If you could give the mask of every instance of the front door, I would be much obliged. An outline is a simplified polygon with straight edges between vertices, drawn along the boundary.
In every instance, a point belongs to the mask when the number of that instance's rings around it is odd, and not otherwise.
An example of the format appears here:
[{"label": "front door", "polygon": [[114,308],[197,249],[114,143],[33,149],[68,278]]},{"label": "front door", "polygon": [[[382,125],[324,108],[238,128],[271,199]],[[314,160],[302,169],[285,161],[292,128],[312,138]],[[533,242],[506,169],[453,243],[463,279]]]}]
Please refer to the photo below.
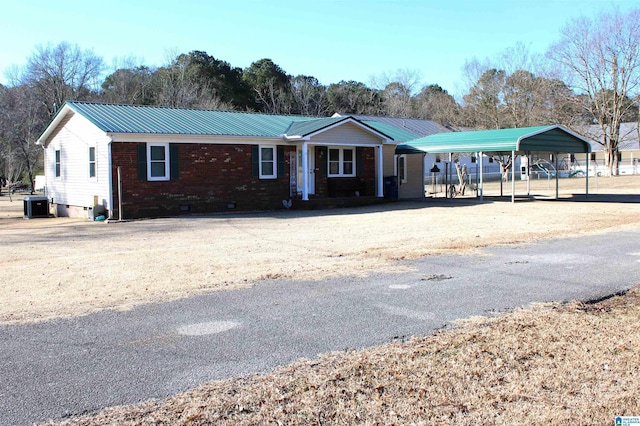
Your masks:
[{"label": "front door", "polygon": [[[311,195],[315,194],[315,148],[312,146],[308,146],[308,173],[307,177],[308,181],[308,194]],[[302,175],[303,171],[302,164],[302,150],[299,146],[297,151],[298,155],[298,191],[302,193],[302,188],[303,182]]]},{"label": "front door", "polygon": [[309,187],[308,185],[309,194],[311,195],[315,194],[315,149],[312,145],[308,149],[308,179]]}]

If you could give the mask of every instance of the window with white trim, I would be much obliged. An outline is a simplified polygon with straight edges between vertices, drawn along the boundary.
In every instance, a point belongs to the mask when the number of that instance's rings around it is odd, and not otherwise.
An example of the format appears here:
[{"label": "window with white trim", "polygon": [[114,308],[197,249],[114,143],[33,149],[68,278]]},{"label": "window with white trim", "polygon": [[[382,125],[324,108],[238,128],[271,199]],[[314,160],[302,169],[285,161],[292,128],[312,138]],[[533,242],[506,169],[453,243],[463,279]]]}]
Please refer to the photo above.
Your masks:
[{"label": "window with white trim", "polygon": [[95,147],[89,147],[89,178],[95,178],[96,176],[96,164]]},{"label": "window with white trim", "polygon": [[407,183],[407,171],[406,162],[407,158],[404,154],[398,156],[397,171],[397,175],[400,182],[401,183]]},{"label": "window with white trim", "polygon": [[60,149],[56,150],[55,151],[55,177],[57,178],[61,177],[61,153]]},{"label": "window with white trim", "polygon": [[328,148],[328,177],[351,177],[356,176],[355,157],[355,148]]},{"label": "window with white trim", "polygon": [[155,181],[170,180],[169,144],[148,144],[147,147],[148,150],[147,155],[147,162],[148,180]]},{"label": "window with white trim", "polygon": [[270,178],[277,178],[276,158],[277,159],[275,146],[259,146],[259,176],[261,179]]}]

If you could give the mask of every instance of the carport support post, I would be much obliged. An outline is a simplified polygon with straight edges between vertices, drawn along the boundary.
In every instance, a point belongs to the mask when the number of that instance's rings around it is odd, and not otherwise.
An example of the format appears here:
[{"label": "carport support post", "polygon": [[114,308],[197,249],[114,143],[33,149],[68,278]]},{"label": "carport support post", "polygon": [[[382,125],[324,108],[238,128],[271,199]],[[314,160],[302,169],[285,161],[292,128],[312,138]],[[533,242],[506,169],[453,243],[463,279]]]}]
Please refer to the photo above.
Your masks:
[{"label": "carport support post", "polygon": [[558,161],[558,157],[559,153],[554,153],[555,172],[556,188],[556,192],[555,199],[558,199],[559,197],[559,180]]},{"label": "carport support post", "polygon": [[[511,199],[511,203],[515,203],[515,155],[515,151],[511,151],[512,160],[511,162],[512,170]],[[500,178],[502,181],[502,176]]]},{"label": "carport support post", "polygon": [[384,175],[383,166],[383,145],[379,145],[377,151],[377,159],[376,157],[377,163],[377,197],[384,198],[384,178],[383,173]]},{"label": "carport support post", "polygon": [[309,201],[308,181],[309,182],[308,172],[309,174],[308,165],[308,144],[306,141],[302,143],[302,160],[301,158],[302,164],[302,201]]},{"label": "carport support post", "polygon": [[588,198],[589,192],[589,153],[587,153],[586,158],[586,188],[585,197]]},{"label": "carport support post", "polygon": [[531,194],[531,184],[530,186],[531,180],[530,166],[531,162],[530,153],[528,153],[526,154],[527,158],[527,165],[526,169],[527,177],[527,196],[530,196]]},{"label": "carport support post", "polygon": [[480,170],[480,183],[479,187],[480,195],[480,200],[482,203],[483,199],[483,152],[480,152],[478,158]]}]

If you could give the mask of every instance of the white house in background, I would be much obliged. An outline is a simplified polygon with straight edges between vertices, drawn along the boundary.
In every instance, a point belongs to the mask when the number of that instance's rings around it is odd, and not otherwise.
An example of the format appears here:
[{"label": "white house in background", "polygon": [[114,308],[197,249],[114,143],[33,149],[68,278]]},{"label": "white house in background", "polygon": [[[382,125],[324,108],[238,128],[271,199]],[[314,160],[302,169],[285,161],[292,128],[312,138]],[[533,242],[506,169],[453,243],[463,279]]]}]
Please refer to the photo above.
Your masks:
[{"label": "white house in background", "polygon": [[[621,124],[620,132],[619,155],[619,174],[623,175],[640,174],[640,127],[639,123],[633,122]],[[606,175],[609,171],[606,165],[605,154],[604,149],[602,144],[597,142],[603,140],[603,132],[599,125],[592,125],[583,129],[582,133],[586,135],[591,141],[591,149],[589,171],[591,175]],[[584,167],[584,159],[581,157],[577,157],[577,163],[574,167]]]}]

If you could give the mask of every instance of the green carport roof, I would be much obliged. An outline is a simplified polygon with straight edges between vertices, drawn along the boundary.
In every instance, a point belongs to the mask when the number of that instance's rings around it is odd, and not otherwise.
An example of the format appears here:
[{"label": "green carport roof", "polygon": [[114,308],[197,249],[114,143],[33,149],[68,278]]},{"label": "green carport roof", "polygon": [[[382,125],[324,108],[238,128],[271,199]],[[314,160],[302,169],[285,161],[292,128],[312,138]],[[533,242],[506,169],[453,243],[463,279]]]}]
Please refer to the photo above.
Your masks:
[{"label": "green carport roof", "polygon": [[560,126],[540,126],[535,127],[444,133],[440,133],[409,141],[397,148],[402,149],[415,149],[430,153],[479,152],[550,152],[587,153],[591,151],[591,146],[588,140]]}]

